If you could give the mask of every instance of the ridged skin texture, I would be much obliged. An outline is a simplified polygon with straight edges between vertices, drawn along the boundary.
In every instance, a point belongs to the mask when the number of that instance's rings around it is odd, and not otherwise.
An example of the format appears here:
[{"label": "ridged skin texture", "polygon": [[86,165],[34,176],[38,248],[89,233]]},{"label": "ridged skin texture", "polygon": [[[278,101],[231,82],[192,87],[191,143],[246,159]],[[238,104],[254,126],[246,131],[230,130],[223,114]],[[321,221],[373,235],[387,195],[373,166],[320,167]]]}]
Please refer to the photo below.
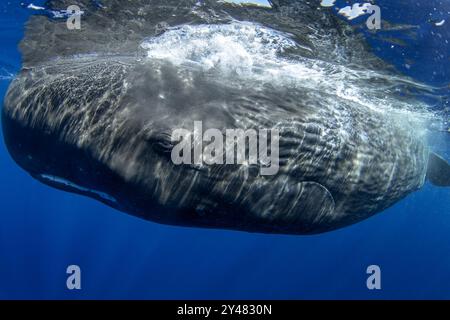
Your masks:
[{"label": "ridged skin texture", "polygon": [[[349,30],[336,20],[310,3],[301,3],[302,10],[280,15],[280,7],[292,5],[293,1],[274,1],[274,9],[235,6],[208,1],[202,8],[187,0],[193,9],[167,9],[173,1],[137,1],[129,5],[128,11],[118,10],[119,1],[106,1],[106,8],[85,16],[81,33],[68,32],[62,23],[51,22],[42,17],[32,17],[21,47],[24,58],[24,68],[10,86],[3,105],[2,120],[5,140],[13,159],[36,179],[55,187],[93,197],[115,208],[151,221],[176,225],[218,228],[270,233],[305,234],[325,232],[355,223],[383,210],[423,185],[427,169],[428,149],[413,117],[384,107],[411,105],[410,101],[394,95],[395,87],[409,84],[392,75],[387,67],[367,51],[359,36],[344,36]],[[231,61],[213,60],[218,66],[205,70],[204,60],[180,64],[174,59],[151,59],[139,43],[157,34],[156,24],[164,20],[171,26],[188,22],[194,26],[186,31],[196,35],[195,25],[232,24],[235,19],[249,21],[249,25],[226,26],[228,36],[243,49],[253,41],[239,38],[242,30],[255,30],[271,39],[270,29],[262,29],[261,24],[288,33],[296,45],[278,50],[274,55],[263,47],[250,47],[249,50],[261,50],[268,58],[253,61],[242,73],[243,60]],[[204,129],[277,129],[280,134],[280,168],[275,176],[261,176],[259,165],[175,165],[170,159],[172,130],[180,128],[192,129],[194,121],[202,121]],[[216,71],[224,66],[238,70],[229,73]],[[221,43],[212,30],[209,43]],[[65,2],[52,1],[54,5],[64,8]],[[354,95],[348,94],[348,87],[359,91]]]}]

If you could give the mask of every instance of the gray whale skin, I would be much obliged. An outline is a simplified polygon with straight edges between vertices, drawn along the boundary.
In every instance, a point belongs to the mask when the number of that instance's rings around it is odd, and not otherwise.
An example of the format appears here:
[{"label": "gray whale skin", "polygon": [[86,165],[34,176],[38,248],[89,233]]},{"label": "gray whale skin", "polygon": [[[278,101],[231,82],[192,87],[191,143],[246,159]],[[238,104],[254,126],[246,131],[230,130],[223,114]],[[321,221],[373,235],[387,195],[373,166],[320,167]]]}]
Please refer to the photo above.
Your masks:
[{"label": "gray whale skin", "polygon": [[[136,49],[145,36],[157,35],[156,20],[139,10],[142,18],[152,22],[137,26],[120,15],[117,1],[106,1],[106,7],[82,21],[84,29],[78,33],[66,30],[63,22],[53,22],[44,17],[31,17],[21,48],[24,59],[23,69],[9,87],[2,112],[2,124],[5,141],[12,158],[35,178],[53,187],[89,196],[117,209],[150,221],[172,225],[228,229],[252,232],[289,234],[315,234],[333,230],[356,223],[382,211],[422,186],[427,177],[436,185],[450,186],[450,170],[448,164],[429,150],[425,141],[407,121],[342,98],[319,88],[315,90],[301,85],[294,87],[248,79],[229,79],[193,66],[185,67],[160,59],[149,59]],[[204,166],[174,165],[170,159],[172,129],[191,128],[195,121],[202,121],[205,128],[277,128],[280,132],[280,169],[275,176],[261,176],[258,166],[220,165]],[[303,20],[292,20],[294,30],[301,30],[294,38],[302,37],[301,32],[319,35],[316,43],[305,43],[297,54],[332,63],[339,59],[324,47],[341,46],[340,59],[345,59],[346,40],[340,30],[347,28],[325,11],[300,1]],[[188,22],[193,24],[228,23],[230,18],[260,23],[281,30],[285,21],[272,20],[273,11],[293,1],[273,1],[273,9],[253,7],[238,8],[234,5],[211,2],[210,8],[222,7],[213,14],[201,7],[176,17],[155,2],[148,15],[159,9],[170,26]],[[356,66],[359,60],[368,69],[383,64],[368,53],[356,35],[352,45],[351,63]],[[98,35],[106,32],[101,20],[109,17],[113,9],[117,23],[110,27],[116,41]],[[332,41],[319,42],[331,32],[325,26],[338,30]],[[383,86],[363,79],[360,86]],[[130,11],[138,12],[140,0]],[[46,32],[53,32],[60,37],[50,37]]]}]

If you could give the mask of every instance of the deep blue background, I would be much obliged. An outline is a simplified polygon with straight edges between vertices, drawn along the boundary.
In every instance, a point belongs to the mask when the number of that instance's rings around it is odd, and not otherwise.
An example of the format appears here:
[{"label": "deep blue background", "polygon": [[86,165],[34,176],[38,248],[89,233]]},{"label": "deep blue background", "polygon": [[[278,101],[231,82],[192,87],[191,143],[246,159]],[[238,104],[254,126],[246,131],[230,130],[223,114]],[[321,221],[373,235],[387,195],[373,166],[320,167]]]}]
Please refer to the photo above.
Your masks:
[{"label": "deep blue background", "polygon": [[[1,139],[0,146],[0,298],[159,298],[253,298],[450,298],[450,190],[435,188],[429,185],[383,213],[351,227],[323,235],[306,237],[250,234],[238,232],[170,227],[143,221],[111,209],[93,200],[49,188],[32,179],[11,160]],[[384,16],[397,21],[420,26],[420,36],[405,47],[394,47],[373,37],[369,40],[377,52],[400,69],[424,81],[441,86],[448,86],[450,77],[449,45],[450,1],[381,1]],[[30,12],[20,7],[18,1],[0,3],[0,97],[3,97],[10,80],[7,73],[13,73],[20,69],[20,56],[16,48],[23,31],[23,25]],[[82,268],[82,291],[70,291],[66,289],[66,266],[76,264]],[[380,265],[382,272],[382,291],[369,291],[366,287],[366,267],[372,264]],[[437,141],[439,150],[449,159],[449,134],[443,133]],[[431,14],[448,19],[443,27],[437,28],[429,20]],[[411,69],[404,69],[405,58],[416,61]],[[409,8],[402,8],[399,3],[406,4]]]}]

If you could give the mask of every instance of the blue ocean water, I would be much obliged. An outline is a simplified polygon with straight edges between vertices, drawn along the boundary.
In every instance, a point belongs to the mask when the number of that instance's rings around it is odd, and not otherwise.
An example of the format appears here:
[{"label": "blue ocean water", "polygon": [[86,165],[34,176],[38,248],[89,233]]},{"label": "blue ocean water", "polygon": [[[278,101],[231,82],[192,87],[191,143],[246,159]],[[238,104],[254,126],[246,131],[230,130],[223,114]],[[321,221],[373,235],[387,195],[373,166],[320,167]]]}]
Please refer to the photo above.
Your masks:
[{"label": "blue ocean water", "polygon": [[[450,298],[450,189],[432,187],[428,182],[424,188],[384,212],[353,226],[329,233],[315,236],[289,236],[254,234],[240,232],[164,226],[144,221],[109,208],[91,199],[49,188],[33,179],[13,162],[2,141],[0,148],[1,183],[0,188],[0,299],[30,298],[37,299],[242,299],[341,299],[346,298],[359,299]],[[377,1],[385,18],[392,22],[419,26],[419,37],[412,39],[398,30],[384,37],[367,33],[368,41],[377,54],[406,74],[426,83],[448,90],[450,81],[450,1],[398,1]],[[20,69],[21,61],[17,46],[23,34],[23,26],[32,11],[23,8],[17,0],[0,3],[0,98],[4,95],[13,75]],[[73,264],[80,265],[82,272],[82,289],[70,291],[66,286],[66,267]],[[368,290],[366,267],[374,264],[381,267],[382,290]],[[450,133],[443,132],[436,137],[435,147],[450,160]],[[386,41],[387,37],[403,39],[406,45]],[[433,108],[448,108],[448,101],[442,101]],[[435,23],[446,20],[441,27]],[[35,1],[36,6],[44,1]]]}]

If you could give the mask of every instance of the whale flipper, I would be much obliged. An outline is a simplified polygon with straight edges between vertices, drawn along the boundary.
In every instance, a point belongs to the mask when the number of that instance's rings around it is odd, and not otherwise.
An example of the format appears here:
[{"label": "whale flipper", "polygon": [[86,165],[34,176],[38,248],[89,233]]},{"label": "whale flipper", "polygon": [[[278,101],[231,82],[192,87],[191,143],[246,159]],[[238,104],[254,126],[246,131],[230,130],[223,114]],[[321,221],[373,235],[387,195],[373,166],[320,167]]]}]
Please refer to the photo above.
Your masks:
[{"label": "whale flipper", "polygon": [[446,187],[450,186],[450,164],[445,160],[436,154],[431,151],[429,158],[427,173],[427,177],[432,184],[437,186]]},{"label": "whale flipper", "polygon": [[254,211],[262,213],[265,220],[269,221],[271,228],[279,231],[288,228],[290,232],[315,233],[323,232],[332,228],[332,222],[334,218],[335,201],[327,188],[318,183],[306,181],[305,182],[295,183],[289,181],[284,183],[280,182],[274,184],[279,193],[275,195],[271,193],[260,190],[264,194],[258,199],[251,199]]}]

